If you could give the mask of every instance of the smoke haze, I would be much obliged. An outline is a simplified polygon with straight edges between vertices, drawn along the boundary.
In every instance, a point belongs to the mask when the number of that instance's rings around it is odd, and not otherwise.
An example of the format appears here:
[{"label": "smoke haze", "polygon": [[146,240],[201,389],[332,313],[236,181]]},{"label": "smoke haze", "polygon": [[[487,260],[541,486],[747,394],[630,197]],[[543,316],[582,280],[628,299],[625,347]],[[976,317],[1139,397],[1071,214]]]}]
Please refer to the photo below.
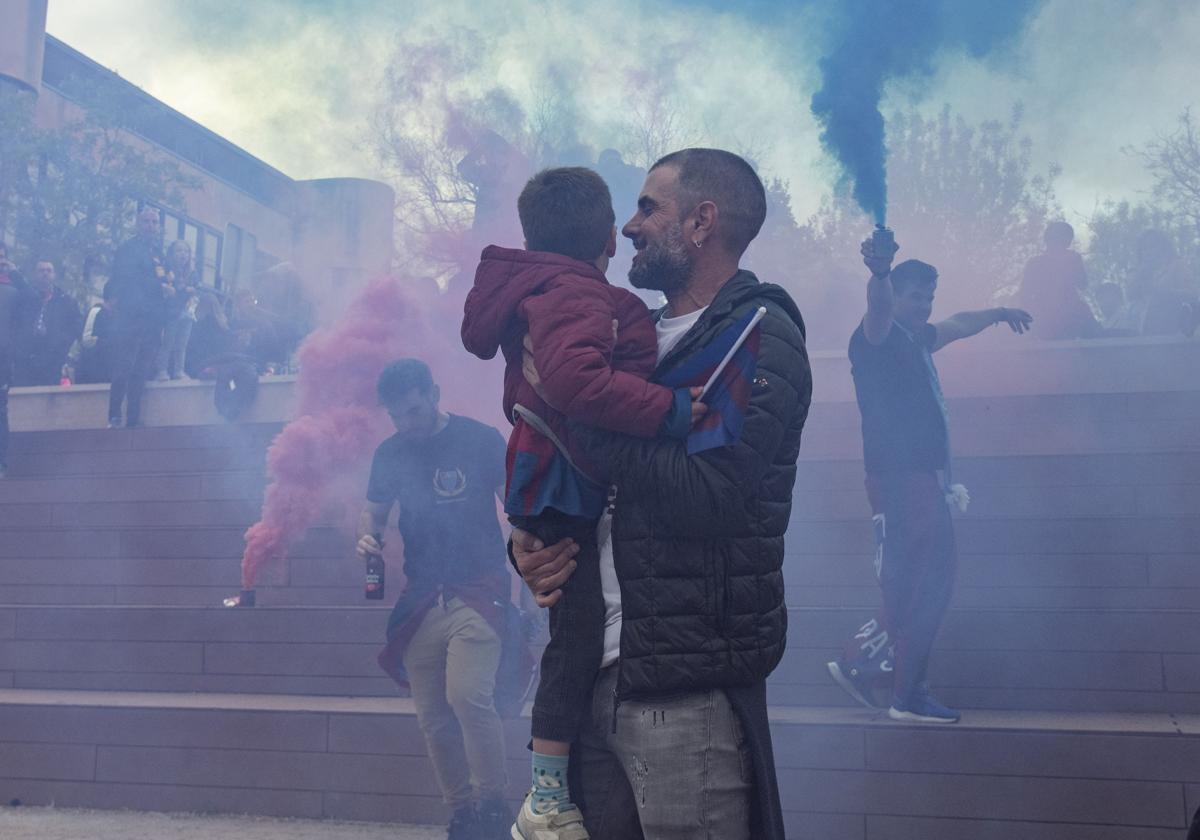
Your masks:
[{"label": "smoke haze", "polygon": [[848,0],[823,4],[828,22],[828,52],[819,62],[822,84],[812,99],[812,111],[822,125],[821,143],[843,167],[857,204],[880,225],[885,224],[887,211],[887,151],[884,115],[879,110],[885,86],[891,80],[923,81],[931,75],[942,54],[959,48],[976,59],[985,56],[1017,33],[1038,0],[1014,0],[1001,4],[963,3],[952,0],[919,0],[902,4],[877,0]]},{"label": "smoke haze", "polygon": [[[338,4],[275,0],[235,6],[210,0],[168,6],[143,0],[52,0],[49,31],[296,178],[381,174],[365,140],[384,69],[395,49],[415,32],[478,33],[483,46],[462,86],[480,91],[499,85],[528,108],[554,68],[568,68],[579,131],[597,148],[626,146],[631,101],[623,79],[627,68],[667,68],[668,93],[686,120],[679,143],[703,140],[737,150],[752,147],[763,171],[790,183],[794,213],[801,220],[814,211],[838,177],[818,144],[819,127],[808,106],[819,85],[820,34],[827,25],[826,4],[746,3],[734,11],[717,3],[654,5],[617,0],[600,10],[591,4],[518,2],[495,7],[458,1],[435,5],[367,0]],[[962,50],[942,55],[920,88],[920,100],[931,115],[945,103],[972,120],[1005,117],[1018,100],[1024,104],[1037,164],[1059,161],[1065,165],[1060,194],[1071,221],[1087,218],[1098,199],[1134,197],[1149,184],[1137,163],[1120,151],[1169,128],[1190,94],[1178,82],[1200,77],[1200,6],[1186,0],[1163,0],[1133,5],[1117,0],[1046,0],[1001,59],[978,60]],[[884,88],[882,113],[915,102],[915,90],[899,82]],[[962,8],[1010,4],[951,4]]]}]

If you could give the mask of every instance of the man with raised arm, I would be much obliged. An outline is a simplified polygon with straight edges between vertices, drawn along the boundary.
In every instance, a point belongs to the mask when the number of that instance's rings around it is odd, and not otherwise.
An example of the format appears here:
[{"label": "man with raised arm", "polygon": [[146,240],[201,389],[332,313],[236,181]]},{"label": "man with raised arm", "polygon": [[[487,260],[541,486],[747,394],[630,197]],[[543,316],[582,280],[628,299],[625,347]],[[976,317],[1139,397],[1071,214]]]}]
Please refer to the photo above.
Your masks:
[{"label": "man with raised arm", "polygon": [[925,678],[929,656],[951,596],[957,560],[950,504],[965,507],[965,492],[951,484],[948,415],[932,354],[952,342],[975,335],[995,324],[1006,323],[1019,335],[1030,327],[1033,317],[1021,310],[1004,307],[959,313],[937,323],[929,323],[939,275],[933,265],[910,259],[892,268],[896,245],[879,254],[869,239],[861,247],[869,271],[867,312],[850,340],[849,355],[861,415],[867,495],[872,509],[876,546],[875,565],[883,596],[882,617],[867,623],[851,639],[842,658],[827,665],[834,681],[863,706],[876,708],[872,693],[879,683],[893,683],[889,717],[900,720],[954,724],[960,713],[941,704],[929,691]]}]

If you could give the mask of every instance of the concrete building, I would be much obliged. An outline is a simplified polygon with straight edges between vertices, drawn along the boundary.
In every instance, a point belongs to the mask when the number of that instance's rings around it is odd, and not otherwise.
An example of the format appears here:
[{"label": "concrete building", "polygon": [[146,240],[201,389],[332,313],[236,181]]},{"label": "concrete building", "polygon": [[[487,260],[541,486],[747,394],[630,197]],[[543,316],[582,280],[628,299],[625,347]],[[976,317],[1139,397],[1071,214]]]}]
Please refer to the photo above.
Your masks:
[{"label": "concrete building", "polygon": [[[388,270],[392,258],[393,191],[385,183],[357,178],[295,180],[141,90],[46,32],[47,0],[4,0],[0,16],[0,86],[12,85],[36,95],[36,120],[42,128],[57,128],[76,120],[95,104],[82,91],[101,84],[118,99],[117,107],[135,109],[146,115],[128,141],[145,145],[176,161],[200,186],[186,192],[184,207],[159,206],[165,241],[184,238],[193,246],[197,268],[206,285],[227,290],[240,283],[268,284],[282,276],[294,277],[310,299],[323,303],[323,315],[331,314],[325,304],[342,299],[366,278]],[[146,204],[144,196],[130,196],[131,203]]]}]

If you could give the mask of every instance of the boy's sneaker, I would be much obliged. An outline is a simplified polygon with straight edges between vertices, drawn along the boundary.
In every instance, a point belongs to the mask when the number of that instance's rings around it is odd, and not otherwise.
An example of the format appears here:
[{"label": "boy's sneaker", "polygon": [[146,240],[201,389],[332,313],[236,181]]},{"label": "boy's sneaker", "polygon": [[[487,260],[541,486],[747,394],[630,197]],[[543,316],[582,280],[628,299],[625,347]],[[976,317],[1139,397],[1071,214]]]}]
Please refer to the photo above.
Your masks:
[{"label": "boy's sneaker", "polygon": [[481,836],[479,818],[473,803],[458,807],[454,812],[447,827],[447,840],[478,840]]},{"label": "boy's sneaker", "polygon": [[856,701],[868,709],[875,710],[881,708],[873,700],[874,694],[870,678],[858,668],[851,664],[838,661],[827,662],[828,670],[835,683]]},{"label": "boy's sneaker", "polygon": [[526,797],[517,816],[516,824],[512,825],[510,833],[512,840],[588,840],[589,834],[584,826],[582,814],[578,807],[572,804],[562,805],[544,814],[538,814],[532,810],[532,790]]},{"label": "boy's sneaker", "polygon": [[912,693],[907,703],[895,698],[888,714],[891,719],[899,721],[951,724],[958,722],[961,717],[960,712],[942,705],[926,688],[919,688]]}]

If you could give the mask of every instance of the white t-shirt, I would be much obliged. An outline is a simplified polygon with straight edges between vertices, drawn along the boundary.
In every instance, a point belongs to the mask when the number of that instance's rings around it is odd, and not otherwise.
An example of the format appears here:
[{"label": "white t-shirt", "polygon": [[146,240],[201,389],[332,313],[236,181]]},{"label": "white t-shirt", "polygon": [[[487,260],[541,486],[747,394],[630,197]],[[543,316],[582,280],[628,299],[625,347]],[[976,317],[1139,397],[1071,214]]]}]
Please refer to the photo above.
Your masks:
[{"label": "white t-shirt", "polygon": [[656,328],[658,351],[657,359],[660,363],[674,346],[678,343],[703,314],[707,307],[706,307],[689,314],[673,318],[662,317],[657,321]]},{"label": "white t-shirt", "polygon": [[[619,658],[619,648],[622,617],[621,595],[617,578],[611,537],[612,517],[607,509],[600,518],[597,529],[597,537],[602,588],[605,606],[604,648],[602,668],[612,664]],[[695,312],[674,318],[659,318],[656,327],[659,363],[699,319],[705,310],[701,309]]]}]

